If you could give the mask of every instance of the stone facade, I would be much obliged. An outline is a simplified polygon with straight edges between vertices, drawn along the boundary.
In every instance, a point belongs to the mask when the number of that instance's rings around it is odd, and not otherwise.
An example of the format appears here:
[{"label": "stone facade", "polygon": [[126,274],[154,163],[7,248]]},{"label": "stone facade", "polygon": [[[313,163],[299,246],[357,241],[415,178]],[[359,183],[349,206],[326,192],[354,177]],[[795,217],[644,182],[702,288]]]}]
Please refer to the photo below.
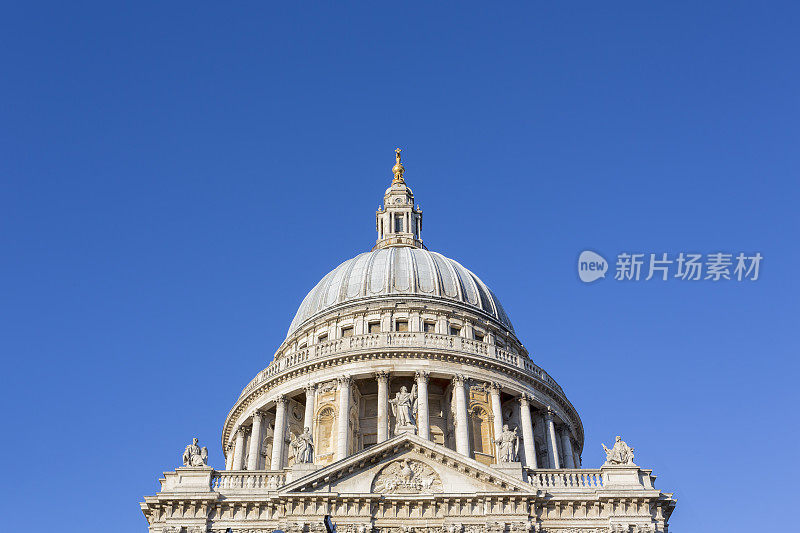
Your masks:
[{"label": "stone facade", "polygon": [[184,467],[164,474],[161,491],[140,505],[152,532],[234,531],[323,532],[322,516],[330,514],[342,532],[444,533],[665,531],[676,500],[654,488],[652,473],[633,464],[633,450],[620,439],[607,452],[607,463],[597,470],[582,469],[583,429],[580,418],[558,383],[528,357],[498,299],[480,279],[456,262],[422,248],[422,213],[405,181],[399,150],[392,183],[376,216],[378,238],[374,249],[340,265],[320,282],[303,301],[285,339],[270,364],[245,387],[224,422],[222,437],[226,469],[220,472],[207,467],[196,441],[184,452]]}]

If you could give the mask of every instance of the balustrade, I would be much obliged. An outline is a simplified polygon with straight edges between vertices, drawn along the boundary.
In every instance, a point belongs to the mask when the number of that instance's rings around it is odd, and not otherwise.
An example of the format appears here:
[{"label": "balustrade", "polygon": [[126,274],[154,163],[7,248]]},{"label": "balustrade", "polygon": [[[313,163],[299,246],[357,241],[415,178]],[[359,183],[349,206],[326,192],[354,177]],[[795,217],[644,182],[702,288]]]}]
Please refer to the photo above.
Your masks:
[{"label": "balustrade", "polygon": [[[543,489],[594,490],[603,487],[603,479],[600,469],[574,469],[566,470],[526,469],[529,482],[533,487]],[[231,490],[249,489],[271,491],[275,490],[287,483],[287,477],[284,471],[214,471],[211,482],[211,487],[214,491],[223,492]]]},{"label": "balustrade", "polygon": [[491,359],[520,368],[539,379],[558,391],[562,392],[561,387],[542,369],[536,365],[527,357],[487,343],[458,336],[419,332],[384,332],[348,337],[326,341],[297,351],[281,354],[265,369],[260,372],[243,390],[240,396],[242,396],[262,382],[283,371],[306,363],[311,360],[331,356],[352,350],[375,349],[387,347],[412,347],[453,350]]},{"label": "balustrade", "polygon": [[603,484],[602,474],[600,470],[579,469],[571,470],[562,469],[556,470],[538,470],[528,469],[528,480],[534,487],[545,489],[591,489],[602,488]]},{"label": "balustrade", "polygon": [[275,490],[286,483],[286,474],[282,471],[218,471],[213,474],[211,484],[211,488],[215,491],[223,492],[227,490],[246,489],[261,489],[269,491]]}]

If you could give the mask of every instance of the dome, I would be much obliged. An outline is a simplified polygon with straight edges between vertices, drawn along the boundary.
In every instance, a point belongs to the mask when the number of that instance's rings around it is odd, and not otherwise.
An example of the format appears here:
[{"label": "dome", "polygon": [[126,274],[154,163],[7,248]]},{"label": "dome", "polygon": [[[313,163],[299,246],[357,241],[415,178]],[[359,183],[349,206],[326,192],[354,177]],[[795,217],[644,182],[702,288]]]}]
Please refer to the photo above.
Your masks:
[{"label": "dome", "polygon": [[296,332],[303,323],[339,305],[374,298],[384,299],[393,296],[405,296],[438,299],[463,305],[487,315],[513,333],[513,327],[498,299],[480,278],[457,262],[438,253],[419,248],[407,247],[388,247],[361,254],[343,263],[326,275],[305,297],[290,326],[287,337]]}]

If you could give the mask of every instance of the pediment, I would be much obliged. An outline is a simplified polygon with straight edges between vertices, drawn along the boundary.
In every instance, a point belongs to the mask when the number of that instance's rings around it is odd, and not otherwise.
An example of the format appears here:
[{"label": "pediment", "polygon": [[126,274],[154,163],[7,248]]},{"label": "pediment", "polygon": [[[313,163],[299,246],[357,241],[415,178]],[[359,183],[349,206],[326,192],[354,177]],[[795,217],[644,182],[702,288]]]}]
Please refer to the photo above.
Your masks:
[{"label": "pediment", "polygon": [[537,491],[531,485],[502,472],[461,455],[454,451],[414,435],[404,434],[393,438],[293,481],[279,489],[279,493],[319,493],[405,495],[466,494],[506,492],[531,493]]}]

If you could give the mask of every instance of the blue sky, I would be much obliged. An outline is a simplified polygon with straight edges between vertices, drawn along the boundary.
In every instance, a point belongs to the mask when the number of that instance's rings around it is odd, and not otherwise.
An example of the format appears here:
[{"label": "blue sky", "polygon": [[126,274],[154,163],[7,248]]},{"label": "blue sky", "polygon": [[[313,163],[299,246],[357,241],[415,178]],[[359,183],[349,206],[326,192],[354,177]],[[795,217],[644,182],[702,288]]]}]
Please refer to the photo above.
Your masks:
[{"label": "blue sky", "polygon": [[[642,3],[453,3],[388,5],[161,3],[6,3],[0,22],[0,125],[0,345],[5,371],[0,395],[4,412],[4,530],[145,531],[138,501],[156,492],[159,473],[178,466],[183,447],[196,435],[209,447],[212,466],[223,466],[219,431],[242,386],[270,361],[304,295],[326,272],[374,243],[374,212],[391,177],[394,146],[403,146],[406,177],[425,213],[423,237],[428,247],[454,258],[478,274],[502,300],[531,356],[558,380],[581,415],[586,431],[583,465],[596,468],[603,460],[601,445],[621,434],[637,451],[637,462],[658,474],[657,487],[677,494],[674,531],[742,531],[787,529],[797,475],[798,271],[799,10],[795,3],[702,2]],[[579,282],[575,260],[587,248],[612,260],[619,252],[760,252],[764,258],[757,282]]]}]

